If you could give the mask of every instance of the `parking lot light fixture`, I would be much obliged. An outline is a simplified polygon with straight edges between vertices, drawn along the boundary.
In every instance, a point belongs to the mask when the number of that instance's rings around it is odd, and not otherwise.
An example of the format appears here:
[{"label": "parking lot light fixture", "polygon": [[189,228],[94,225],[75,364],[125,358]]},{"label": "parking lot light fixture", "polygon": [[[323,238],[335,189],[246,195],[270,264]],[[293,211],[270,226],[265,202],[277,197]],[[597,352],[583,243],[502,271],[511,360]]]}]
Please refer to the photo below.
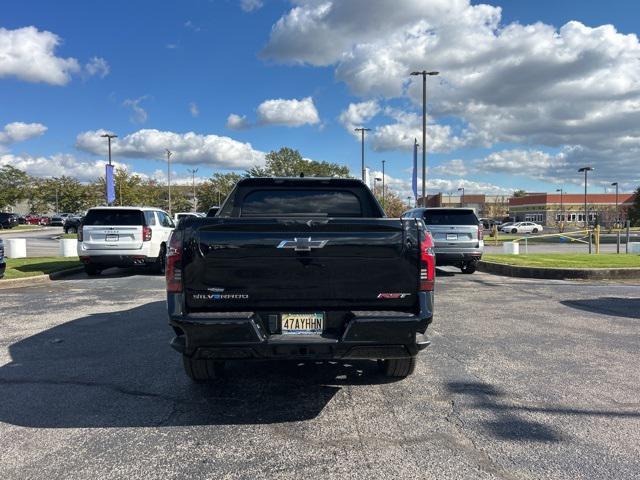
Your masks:
[{"label": "parking lot light fixture", "polygon": [[422,94],[423,99],[422,126],[422,198],[423,206],[426,206],[426,77],[439,75],[439,71],[428,71],[425,70],[421,71],[417,71],[411,72],[410,76],[422,76],[423,89]]},{"label": "parking lot light fixture", "polygon": [[365,132],[371,130],[370,128],[360,127],[353,129],[356,131],[361,133],[361,178],[364,183],[365,179],[365,170],[364,149],[364,142]]},{"label": "parking lot light fixture", "polygon": [[587,178],[588,172],[594,170],[592,167],[583,167],[578,170],[579,173],[584,173],[584,225],[585,231],[588,227],[588,219],[587,196]]},{"label": "parking lot light fixture", "polygon": [[173,153],[168,149],[166,149],[167,160],[168,164],[168,212],[170,216],[172,214],[171,209],[172,211],[171,204],[171,163],[170,159]]},{"label": "parking lot light fixture", "polygon": [[108,164],[110,165],[112,164],[111,155],[111,141],[113,138],[117,138],[117,135],[113,134],[106,133],[101,135],[102,138],[107,138],[108,140]]},{"label": "parking lot light fixture", "polygon": [[560,192],[560,217],[561,225],[563,225],[565,220],[564,217],[565,217],[563,203],[563,188],[560,188],[556,189],[556,192]]},{"label": "parking lot light fixture", "polygon": [[458,191],[462,191],[461,200],[461,206],[464,206],[465,190],[465,188],[464,187],[460,187],[459,189],[458,187]]},{"label": "parking lot light fixture", "polygon": [[617,227],[620,222],[619,207],[618,196],[619,190],[619,186],[618,182],[614,182],[610,184],[612,185],[610,186],[615,186],[616,191],[615,192],[615,212],[616,218],[615,222]]}]

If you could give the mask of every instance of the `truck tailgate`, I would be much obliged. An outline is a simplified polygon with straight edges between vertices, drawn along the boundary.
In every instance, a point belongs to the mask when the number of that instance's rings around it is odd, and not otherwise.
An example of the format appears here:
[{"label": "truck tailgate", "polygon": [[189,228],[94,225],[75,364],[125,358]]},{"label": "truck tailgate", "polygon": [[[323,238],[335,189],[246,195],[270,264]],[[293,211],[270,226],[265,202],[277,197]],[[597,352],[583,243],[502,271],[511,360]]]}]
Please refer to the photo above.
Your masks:
[{"label": "truck tailgate", "polygon": [[212,218],[191,223],[191,243],[185,247],[184,283],[187,309],[227,310],[306,309],[410,310],[416,306],[419,274],[419,244],[417,226],[414,220],[386,219],[272,219]]}]

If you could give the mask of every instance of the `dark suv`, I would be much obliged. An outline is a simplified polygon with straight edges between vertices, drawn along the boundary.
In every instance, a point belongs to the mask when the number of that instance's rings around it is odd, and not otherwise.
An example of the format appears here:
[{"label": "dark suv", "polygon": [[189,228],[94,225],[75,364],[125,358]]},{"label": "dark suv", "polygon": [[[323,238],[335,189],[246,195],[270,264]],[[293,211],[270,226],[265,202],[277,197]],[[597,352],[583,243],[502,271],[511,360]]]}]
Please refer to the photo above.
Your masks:
[{"label": "dark suv", "polygon": [[438,266],[449,265],[457,266],[464,273],[470,274],[475,272],[478,262],[481,258],[484,249],[483,228],[472,208],[417,208],[403,213],[403,218],[421,218],[433,237],[435,244],[436,262]]},{"label": "dark suv", "polygon": [[4,240],[0,239],[0,277],[1,279],[4,275],[6,267],[6,264],[4,256],[4,246],[3,241]]},{"label": "dark suv", "polygon": [[18,214],[13,213],[0,212],[0,229],[11,229],[19,224],[18,219]]}]

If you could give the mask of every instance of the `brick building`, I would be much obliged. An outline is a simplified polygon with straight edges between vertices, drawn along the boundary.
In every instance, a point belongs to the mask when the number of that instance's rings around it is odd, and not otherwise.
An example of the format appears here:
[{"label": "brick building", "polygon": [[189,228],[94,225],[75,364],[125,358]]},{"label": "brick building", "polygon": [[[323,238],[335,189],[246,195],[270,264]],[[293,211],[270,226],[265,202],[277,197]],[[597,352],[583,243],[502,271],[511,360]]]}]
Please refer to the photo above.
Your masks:
[{"label": "brick building", "polygon": [[[584,194],[559,194],[537,193],[509,199],[509,216],[518,221],[533,221],[543,225],[552,226],[556,225],[562,221],[568,225],[583,226],[585,208],[584,203],[585,199]],[[601,225],[611,225],[615,222],[618,215],[616,211],[616,194],[587,194],[587,208],[590,224],[596,221]],[[632,205],[634,198],[634,193],[618,193],[618,209],[621,222],[626,222],[628,208]]]},{"label": "brick building", "polygon": [[[510,197],[507,195],[490,195],[478,194],[452,195],[439,193],[434,195],[427,195],[427,207],[464,207],[473,208],[479,217],[501,219],[507,216],[509,211],[509,201]],[[421,198],[418,203],[421,204]]]}]

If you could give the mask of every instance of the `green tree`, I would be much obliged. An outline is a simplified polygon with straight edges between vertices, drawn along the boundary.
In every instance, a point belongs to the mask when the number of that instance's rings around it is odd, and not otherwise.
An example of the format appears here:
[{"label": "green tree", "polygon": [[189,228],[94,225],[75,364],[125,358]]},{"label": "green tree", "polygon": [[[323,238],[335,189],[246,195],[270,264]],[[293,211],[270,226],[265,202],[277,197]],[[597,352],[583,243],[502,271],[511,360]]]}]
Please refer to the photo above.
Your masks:
[{"label": "green tree", "polygon": [[297,150],[286,147],[282,147],[278,152],[272,151],[266,155],[265,167],[256,166],[246,171],[246,175],[251,177],[266,176],[289,177],[298,177],[302,172],[306,176],[339,177],[349,177],[349,167],[333,163],[323,161],[321,162],[303,158]]},{"label": "green tree", "polygon": [[15,205],[19,201],[28,198],[29,192],[30,177],[23,171],[9,165],[0,167],[0,209]]},{"label": "green tree", "polygon": [[630,221],[632,226],[640,226],[640,185],[634,193],[633,202],[631,208],[630,206],[627,213],[627,217]]},{"label": "green tree", "polygon": [[405,203],[396,192],[394,192],[385,187],[385,192],[384,205],[382,199],[382,193],[381,188],[376,190],[375,195],[378,201],[383,208],[387,216],[393,218],[399,218],[402,213],[412,208]]},{"label": "green tree", "polygon": [[516,198],[526,197],[527,193],[525,190],[519,189],[520,190],[515,190],[513,193],[513,197]]},{"label": "green tree", "polygon": [[208,210],[212,206],[222,204],[237,182],[243,178],[243,176],[232,172],[227,173],[216,173],[210,178],[197,187],[196,193],[198,201],[199,210],[204,211]]}]

